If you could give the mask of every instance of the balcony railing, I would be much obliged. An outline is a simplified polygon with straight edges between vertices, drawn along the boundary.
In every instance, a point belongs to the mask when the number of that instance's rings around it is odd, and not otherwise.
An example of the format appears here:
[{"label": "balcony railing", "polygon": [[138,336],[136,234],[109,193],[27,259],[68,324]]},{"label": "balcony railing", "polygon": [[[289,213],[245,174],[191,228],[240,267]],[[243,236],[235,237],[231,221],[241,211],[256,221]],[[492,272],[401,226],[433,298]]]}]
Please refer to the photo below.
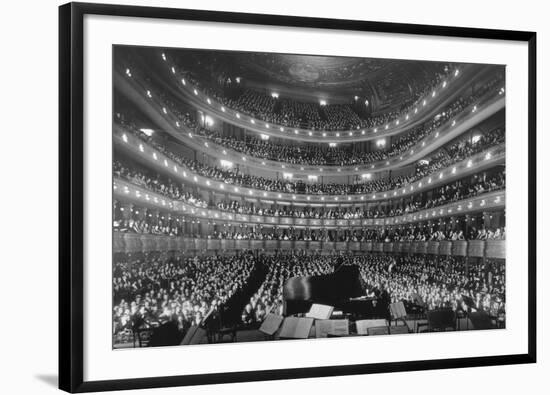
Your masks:
[{"label": "balcony railing", "polygon": [[210,220],[221,223],[230,223],[284,227],[333,228],[354,228],[368,226],[382,226],[399,225],[437,219],[457,215],[463,215],[490,209],[505,208],[505,190],[490,192],[471,198],[429,209],[421,210],[413,213],[398,216],[379,218],[347,219],[330,219],[298,218],[282,216],[277,216],[238,214],[215,209],[202,208],[180,201],[171,199],[121,179],[116,178],[114,182],[113,191],[114,198],[123,201],[128,201],[143,206],[190,217]]},{"label": "balcony railing", "polygon": [[246,249],[270,251],[285,250],[320,251],[329,253],[335,251],[346,251],[356,253],[423,254],[485,258],[506,259],[506,240],[439,241],[383,242],[335,242],[313,241],[263,240],[248,240],[214,239],[179,237],[173,236],[125,233],[114,232],[113,245],[113,252],[118,253],[123,252],[127,253],[161,251],[177,251],[192,254],[233,252]]},{"label": "balcony railing", "polygon": [[361,141],[393,135],[403,132],[418,121],[434,115],[434,111],[451,98],[460,93],[461,89],[466,89],[468,85],[485,70],[472,65],[466,65],[458,72],[452,73],[426,96],[417,101],[417,106],[411,108],[408,114],[403,114],[400,118],[392,120],[386,124],[377,125],[369,128],[357,128],[349,130],[329,131],[314,131],[307,129],[275,124],[251,117],[245,113],[237,111],[227,107],[202,92],[199,87],[194,86],[191,82],[180,78],[174,68],[168,65],[169,75],[171,81],[189,101],[202,110],[212,114],[232,124],[261,133],[265,133],[276,137],[316,141],[322,135],[328,142]]},{"label": "balcony railing", "polygon": [[182,124],[182,128],[186,129],[186,133],[179,134],[179,138],[189,147],[213,157],[226,159],[236,164],[279,172],[290,172],[296,175],[315,175],[319,176],[350,175],[355,175],[367,172],[393,170],[419,160],[470,129],[503,108],[505,104],[504,98],[499,96],[496,91],[490,93],[482,100],[465,108],[463,112],[445,123],[435,131],[421,139],[414,145],[405,151],[387,159],[361,164],[345,165],[341,166],[332,164],[322,165],[292,164],[249,155],[243,153],[216,143],[208,139],[193,133]]},{"label": "balcony railing", "polygon": [[113,131],[114,143],[125,151],[138,158],[140,163],[147,163],[160,172],[168,172],[170,176],[186,183],[190,183],[198,187],[210,190],[214,192],[270,201],[293,203],[332,205],[345,203],[350,204],[373,202],[390,198],[405,197],[424,191],[494,166],[503,162],[505,158],[505,144],[500,144],[453,165],[438,171],[419,180],[397,189],[385,191],[344,195],[313,194],[290,193],[271,191],[265,191],[227,183],[202,176],[181,165],[116,124]]},{"label": "balcony railing", "polygon": [[[346,166],[317,166],[284,164],[280,162],[266,160],[242,154],[227,148],[208,142],[208,147],[203,146],[206,141],[196,142],[197,138],[193,137],[193,133],[171,113],[170,109],[166,108],[160,100],[150,94],[149,90],[145,87],[134,77],[130,78],[119,73],[115,74],[115,83],[117,87],[136,102],[164,131],[185,144],[219,158],[224,157],[232,161],[246,166],[279,171],[291,172],[295,174],[324,176],[329,175],[355,175],[368,172],[389,170],[404,166],[418,160],[481,122],[505,107],[505,98],[498,89],[487,93],[476,102],[465,108],[462,112],[422,139],[405,152],[388,159],[366,164]],[[318,136],[314,142],[332,142]],[[336,139],[334,142],[344,142]],[[281,167],[284,165],[286,170]]]}]

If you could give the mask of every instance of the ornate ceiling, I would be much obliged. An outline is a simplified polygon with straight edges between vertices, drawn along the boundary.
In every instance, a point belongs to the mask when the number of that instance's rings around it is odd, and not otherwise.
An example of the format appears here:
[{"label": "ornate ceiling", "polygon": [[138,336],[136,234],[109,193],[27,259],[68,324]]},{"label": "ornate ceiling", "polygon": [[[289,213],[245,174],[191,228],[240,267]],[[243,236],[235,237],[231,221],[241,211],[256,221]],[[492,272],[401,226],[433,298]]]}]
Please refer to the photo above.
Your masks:
[{"label": "ornate ceiling", "polygon": [[337,102],[349,102],[355,95],[378,104],[379,108],[396,105],[409,99],[416,86],[422,86],[434,78],[437,73],[442,72],[449,63],[406,60],[320,56],[314,55],[304,55],[203,50],[170,49],[170,58],[187,70],[193,71],[203,79],[209,79],[213,82],[222,78],[242,77],[243,85],[257,89],[279,90],[284,95],[306,100],[317,100],[323,96]]},{"label": "ornate ceiling", "polygon": [[366,79],[368,75],[382,69],[388,65],[388,61],[373,59],[350,58],[338,57],[270,54],[264,53],[245,54],[241,59],[241,64],[258,75],[262,75],[279,82],[289,84],[316,87],[344,87],[354,85]]}]

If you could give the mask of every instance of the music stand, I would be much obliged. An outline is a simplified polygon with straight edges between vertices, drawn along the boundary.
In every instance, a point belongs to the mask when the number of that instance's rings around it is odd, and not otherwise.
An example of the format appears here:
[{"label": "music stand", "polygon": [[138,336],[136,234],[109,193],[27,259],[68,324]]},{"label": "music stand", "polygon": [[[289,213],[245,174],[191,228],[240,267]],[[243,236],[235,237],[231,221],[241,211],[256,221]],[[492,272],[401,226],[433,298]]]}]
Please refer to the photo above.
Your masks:
[{"label": "music stand", "polygon": [[[404,305],[403,301],[398,301],[400,302],[393,303],[389,305],[390,313],[392,320],[395,321],[395,326],[397,326],[397,321],[400,320],[404,323],[405,327],[409,328],[407,321],[408,315]],[[416,317],[415,320],[416,322]],[[391,322],[390,325],[391,327]]]},{"label": "music stand", "polygon": [[308,318],[312,318],[320,320],[326,320],[330,319],[331,316],[334,309],[334,307],[333,306],[321,304],[313,303],[308,313],[306,313],[305,317]]},{"label": "music stand", "polygon": [[284,319],[284,317],[280,315],[269,313],[264,320],[258,330],[268,337],[268,338],[273,339],[275,334],[280,327]]},{"label": "music stand", "polygon": [[298,339],[307,339],[309,336],[313,325],[314,319],[312,318],[286,317],[283,321],[281,329],[279,334],[279,338]]}]

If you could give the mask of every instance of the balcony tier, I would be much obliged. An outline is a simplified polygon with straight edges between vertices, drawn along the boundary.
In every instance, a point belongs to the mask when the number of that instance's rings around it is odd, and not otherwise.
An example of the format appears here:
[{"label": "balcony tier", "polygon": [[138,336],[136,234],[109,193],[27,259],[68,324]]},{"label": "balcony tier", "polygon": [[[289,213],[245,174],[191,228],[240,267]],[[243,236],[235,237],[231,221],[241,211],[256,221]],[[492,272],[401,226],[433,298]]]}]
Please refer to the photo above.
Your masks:
[{"label": "balcony tier", "polygon": [[380,125],[370,128],[358,128],[344,131],[316,131],[310,134],[311,130],[297,127],[291,127],[270,123],[250,116],[244,113],[228,108],[202,92],[190,82],[179,78],[176,71],[169,62],[165,62],[166,76],[170,84],[178,90],[185,99],[197,108],[236,126],[277,137],[294,140],[318,142],[319,137],[324,133],[327,142],[362,141],[399,134],[427,119],[434,116],[445,104],[462,92],[475,80],[481,77],[489,68],[476,65],[465,65],[458,74],[452,74],[443,82],[426,96],[417,101],[416,112],[412,108],[409,114],[404,114],[400,119],[394,120],[386,125]]},{"label": "balcony tier", "polygon": [[[184,125],[160,102],[154,98],[147,95],[148,90],[140,85],[135,79],[120,75],[115,80],[115,85],[122,93],[136,104],[138,108],[159,126],[164,131],[187,146],[213,157],[226,159],[234,163],[265,170],[287,172],[297,175],[342,176],[393,170],[410,164],[422,158],[492,116],[505,107],[505,96],[500,94],[498,90],[489,92],[459,114],[419,141],[408,150],[385,160],[373,162],[366,164],[343,166],[326,165],[322,166],[302,165],[296,165],[250,156],[214,143],[196,135]],[[316,138],[315,142],[329,143],[329,140]]]},{"label": "balcony tier", "polygon": [[140,163],[147,164],[157,171],[167,174],[171,177],[185,183],[193,183],[193,185],[219,193],[251,198],[290,203],[294,204],[321,205],[346,203],[350,204],[384,200],[394,197],[406,197],[419,192],[424,191],[500,164],[505,163],[505,144],[496,146],[412,183],[402,188],[387,191],[344,195],[316,194],[306,194],[266,191],[230,184],[205,177],[195,173],[185,166],[182,166],[119,125],[115,124],[113,131],[113,140],[116,147],[126,152],[137,159]]},{"label": "balcony tier", "polygon": [[118,200],[132,203],[145,207],[157,209],[179,215],[189,216],[194,218],[210,220],[221,223],[228,223],[284,227],[307,228],[356,228],[380,226],[391,226],[407,224],[457,215],[471,214],[490,209],[500,209],[505,207],[505,190],[490,192],[471,198],[428,209],[420,210],[413,213],[391,217],[354,219],[324,219],[244,214],[238,214],[216,209],[198,207],[182,201],[171,199],[116,177],[113,182],[113,197]]},{"label": "balcony tier", "polygon": [[354,253],[424,254],[481,258],[506,259],[506,240],[500,240],[442,241],[431,241],[423,242],[419,241],[405,242],[332,242],[310,241],[262,240],[203,239],[160,235],[146,235],[114,232],[113,253],[127,253],[161,251],[178,251],[194,255],[198,253],[213,253],[220,254],[246,250],[263,250],[268,253],[273,251],[284,250],[316,251],[330,253],[336,251],[346,251]]}]

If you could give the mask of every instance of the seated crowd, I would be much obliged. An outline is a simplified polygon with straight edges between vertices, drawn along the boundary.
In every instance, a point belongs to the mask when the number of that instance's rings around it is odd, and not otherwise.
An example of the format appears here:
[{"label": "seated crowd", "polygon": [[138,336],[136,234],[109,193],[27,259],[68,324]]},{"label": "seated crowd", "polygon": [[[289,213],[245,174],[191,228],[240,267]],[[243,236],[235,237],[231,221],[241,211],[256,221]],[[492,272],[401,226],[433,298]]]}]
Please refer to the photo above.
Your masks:
[{"label": "seated crowd", "polygon": [[312,130],[339,131],[379,126],[398,119],[411,111],[421,98],[427,97],[450,73],[456,71],[448,64],[444,64],[440,71],[431,76],[427,76],[422,82],[416,82],[411,88],[410,96],[406,102],[400,104],[399,108],[375,114],[368,114],[357,110],[353,103],[347,104],[332,104],[322,105],[318,103],[302,102],[288,98],[280,98],[274,97],[270,94],[251,89],[242,89],[242,93],[231,97],[225,95],[221,87],[203,84],[195,73],[179,69],[177,73],[205,94],[227,107],[238,112],[266,122],[289,127],[299,127]]},{"label": "seated crowd", "polygon": [[473,299],[476,309],[484,310],[494,316],[505,313],[505,263],[488,260],[486,263],[474,262],[466,263],[463,258],[418,255],[397,257],[391,256],[378,256],[372,255],[364,257],[350,257],[351,263],[359,265],[363,279],[369,289],[385,289],[391,297],[391,302],[406,301],[413,303],[418,303],[418,295],[427,309],[450,308],[454,310],[467,310],[463,296]]},{"label": "seated crowd", "polygon": [[265,279],[259,288],[250,298],[249,302],[245,306],[242,313],[242,322],[246,325],[253,325],[262,322],[268,313],[283,314],[283,285],[290,278],[295,277],[328,274],[334,271],[334,257],[328,255],[312,254],[307,254],[302,251],[291,251],[286,253],[278,253],[275,255],[262,255],[259,262],[267,267],[267,274]]},{"label": "seated crowd", "polygon": [[199,161],[190,159],[184,155],[175,153],[142,132],[125,121],[123,116],[118,113],[117,121],[127,126],[127,131],[130,131],[182,166],[199,175],[229,184],[268,191],[291,193],[320,194],[356,194],[378,192],[382,192],[402,187],[412,182],[416,181],[437,170],[450,165],[489,148],[504,142],[505,135],[504,130],[499,128],[486,133],[476,142],[464,140],[456,143],[449,147],[441,149],[428,159],[417,162],[414,175],[392,177],[385,179],[380,179],[369,181],[362,181],[352,184],[322,183],[309,183],[284,179],[274,179],[241,173],[238,169],[210,166]]},{"label": "seated crowd", "polygon": [[230,298],[246,286],[256,266],[264,266],[266,275],[259,286],[244,303],[241,318],[242,324],[246,326],[260,324],[268,313],[282,314],[283,310],[283,286],[289,278],[333,273],[336,261],[343,265],[358,265],[364,283],[366,295],[376,295],[382,290],[387,291],[391,302],[406,301],[416,304],[421,303],[425,309],[450,308],[456,311],[468,309],[464,301],[464,297],[472,298],[476,309],[484,310],[493,316],[503,315],[505,311],[505,276],[503,263],[489,260],[484,263],[475,261],[466,262],[463,258],[413,255],[407,256],[381,255],[325,255],[292,251],[272,255],[241,253],[235,255],[190,257],[157,252],[115,255],[113,270],[113,335],[116,343],[130,341],[132,330],[153,328],[169,321],[176,323],[179,330],[184,332],[192,325],[200,324],[210,311],[224,306]]},{"label": "seated crowd", "polygon": [[228,136],[218,131],[210,130],[192,120],[188,115],[181,120],[196,134],[212,141],[217,144],[227,147],[244,154],[260,158],[292,164],[311,165],[326,165],[349,166],[367,164],[373,162],[386,160],[403,153],[412,147],[425,137],[438,129],[450,119],[462,111],[481,97],[490,89],[498,85],[501,80],[493,80],[481,87],[473,94],[466,98],[460,97],[434,118],[416,127],[393,142],[389,148],[372,151],[358,151],[353,149],[353,145],[346,147],[331,147],[326,144],[298,145],[294,144],[282,144],[260,139],[255,137],[247,137],[243,140]]},{"label": "seated crowd", "polygon": [[[338,207],[332,208],[296,207],[284,205],[267,206],[253,203],[242,200],[222,200],[216,203],[206,201],[200,198],[193,187],[178,186],[174,181],[167,177],[163,177],[151,170],[140,171],[125,165],[117,160],[113,165],[114,175],[172,199],[178,200],[202,208],[211,208],[238,214],[293,217],[298,218],[331,219],[346,219],[377,218],[401,215],[435,207],[476,196],[485,193],[505,188],[505,172],[501,171],[491,176],[484,174],[473,176],[473,180],[466,182],[460,180],[434,189],[431,194],[425,192],[405,199],[395,205],[391,204],[385,205],[376,209],[366,209],[359,207]],[[468,144],[462,144],[460,150],[471,151]],[[423,173],[420,165],[417,169],[417,174]],[[459,155],[455,152],[452,156]]]},{"label": "seated crowd", "polygon": [[[377,297],[389,319],[386,303],[404,302],[421,313],[446,308],[460,314],[479,309],[504,322],[506,311],[506,290],[505,261],[488,258],[500,255],[506,239],[506,213],[502,196],[506,186],[504,126],[491,129],[502,117],[503,110],[469,130],[453,128],[456,133],[444,134],[453,120],[459,122],[504,84],[504,75],[496,73],[491,80],[464,86],[453,95],[437,98],[441,109],[428,105],[406,132],[399,131],[376,151],[360,152],[358,144],[282,143],[280,138],[257,137],[226,124],[220,132],[208,127],[206,113],[202,122],[188,112],[193,105],[179,101],[171,90],[153,91],[161,86],[148,75],[140,85],[138,67],[133,78],[158,110],[158,103],[176,132],[157,130],[159,118],[151,112],[130,121],[121,113],[115,113],[114,123],[123,126],[124,132],[114,127],[113,196],[112,326],[113,346],[128,347],[144,331],[150,341],[164,329],[176,329],[182,338],[192,326],[203,325],[208,340],[225,341],[212,335],[214,331],[230,333],[237,342],[237,329],[257,329],[269,313],[284,314],[283,288],[290,278],[331,274],[342,265],[352,266],[367,302]],[[417,79],[401,90],[389,74],[374,107],[388,104],[384,113],[371,113],[355,104],[324,104],[303,102],[247,88],[248,83],[225,85],[234,77],[216,72],[214,63],[205,62],[193,72],[185,69],[186,58],[177,63],[162,53],[173,74],[198,96],[218,101],[227,115],[237,112],[271,124],[318,131],[343,131],[397,125],[422,108],[422,102],[457,70],[453,64],[441,64],[441,70],[425,66]],[[230,155],[214,156],[225,147],[247,156],[282,162],[273,168]],[[290,165],[335,166],[357,166],[351,176],[346,169],[288,170]],[[123,91],[120,96],[121,109],[131,114],[139,107]],[[404,161],[381,166],[373,164],[410,153]],[[427,154],[416,148],[425,141]],[[447,91],[467,79],[459,78]],[[472,71],[463,75],[480,80]],[[135,126],[142,122],[156,130]],[[358,167],[372,163],[371,171]],[[248,135],[240,139],[226,133]],[[290,219],[318,219],[322,221],[303,221]],[[179,131],[190,138],[180,139]],[[315,286],[304,292],[312,295]],[[212,76],[206,85],[204,75]],[[204,151],[203,147],[222,146]]]},{"label": "seated crowd", "polygon": [[167,215],[158,214],[154,216],[144,208],[132,208],[132,213],[127,216],[122,215],[125,209],[121,203],[115,200],[114,205],[113,231],[121,233],[150,234],[158,235],[181,236],[185,235],[185,218],[174,217]]},{"label": "seated crowd", "polygon": [[[304,149],[304,152],[295,152],[291,151],[277,152],[277,147],[270,149],[268,153],[273,156],[273,160],[281,160],[288,163],[315,164],[320,164],[352,165],[384,160],[404,152],[465,108],[481,98],[491,89],[501,86],[503,82],[503,75],[498,74],[490,80],[479,86],[467,97],[459,97],[443,111],[426,123],[415,128],[395,142],[388,149],[366,153],[350,152],[348,156],[340,154],[339,150],[334,150],[328,158],[323,158],[317,153],[307,153],[308,149]],[[163,104],[167,106],[176,116],[180,121],[199,133],[205,133],[194,119],[186,112],[181,111],[179,105],[165,93],[161,92],[157,94]],[[266,97],[254,91],[247,90],[243,100],[248,103],[257,103],[251,106],[262,108],[266,107],[262,103],[271,103],[277,100],[271,97]],[[263,157],[262,154],[265,150],[260,143],[256,149],[256,141],[252,140],[244,145],[251,155]],[[226,141],[230,147],[233,143],[236,148],[244,148],[241,142]],[[250,98],[258,95],[262,97],[258,102]],[[314,104],[300,103],[306,108]],[[287,108],[283,105],[278,107]],[[334,105],[340,108],[341,105]]]},{"label": "seated crowd", "polygon": [[430,195],[426,193],[406,198],[394,205],[388,204],[376,209],[363,209],[359,207],[320,208],[308,207],[296,207],[283,205],[274,207],[267,207],[244,201],[231,200],[218,202],[215,207],[220,210],[240,214],[274,216],[280,216],[298,218],[327,219],[346,219],[381,218],[401,215],[439,206],[480,195],[484,193],[505,189],[505,175],[503,171],[492,176],[474,175],[474,182],[464,182],[460,180],[435,189]]},{"label": "seated crowd", "polygon": [[413,228],[385,227],[378,229],[370,227],[366,228],[338,228],[338,230],[323,228],[290,228],[253,226],[229,226],[226,230],[223,224],[221,229],[216,229],[206,237],[212,239],[257,240],[302,241],[343,242],[387,242],[410,241],[477,240],[505,240],[505,228],[492,228],[469,226],[464,230],[459,228],[447,229],[437,226],[428,227],[417,225]]},{"label": "seated crowd", "polygon": [[145,188],[175,200],[178,200],[198,207],[205,208],[209,205],[204,201],[197,197],[192,192],[188,191],[183,190],[187,189],[182,183],[180,188],[173,181],[166,177],[162,177],[160,174],[146,170],[140,171],[133,167],[131,168],[122,164],[120,161],[116,160],[113,163],[113,175],[126,180],[134,184]]},{"label": "seated crowd", "polygon": [[355,265],[359,266],[367,294],[373,296],[385,291],[389,294],[391,303],[402,301],[418,304],[420,299],[423,307],[428,310],[443,308],[449,308],[455,311],[468,309],[464,301],[464,296],[473,299],[476,308],[487,312],[493,316],[503,315],[505,311],[505,286],[504,263],[489,260],[485,263],[469,262],[467,268],[464,258],[446,257],[374,255],[355,256],[351,255],[326,255],[297,253],[292,251],[288,253],[265,257],[262,263],[267,265],[269,270],[266,278],[256,293],[251,297],[242,312],[242,322],[246,325],[259,325],[268,313],[283,314],[283,286],[289,278],[307,276],[328,274],[333,272],[335,263],[338,259],[345,265]]},{"label": "seated crowd", "polygon": [[145,253],[134,256],[130,254],[123,254],[115,257],[113,271],[113,336],[121,341],[134,327],[154,327],[168,321],[175,321],[181,331],[186,331],[191,325],[200,323],[210,310],[222,306],[236,293],[245,286],[254,268],[254,256],[249,253],[242,253],[232,256],[205,256],[199,257],[171,256],[166,253]]},{"label": "seated crowd", "polygon": [[425,193],[406,199],[399,207],[385,206],[374,213],[373,217],[376,218],[396,216],[436,207],[450,203],[470,198],[486,193],[504,189],[505,187],[505,173],[502,171],[490,176],[481,175],[483,176],[474,175],[474,181],[470,182],[466,182],[459,180],[441,187],[436,188],[428,198]]},{"label": "seated crowd", "polygon": [[494,147],[505,142],[505,132],[503,128],[497,128],[485,133],[475,140],[469,138],[461,140],[451,145],[440,149],[427,160],[421,160],[416,163],[414,179],[410,182],[420,179],[441,169],[462,161],[466,159],[482,152],[491,147]]},{"label": "seated crowd", "polygon": [[[479,229],[474,226],[465,226],[464,228],[446,229],[435,226],[430,228],[423,226],[416,226],[409,228],[385,228],[378,230],[371,229],[363,230],[359,238],[354,231],[351,240],[386,242],[405,241],[445,241],[468,240],[502,240],[506,238],[504,227],[488,228],[482,225]],[[345,235],[346,241],[351,238]]]}]

